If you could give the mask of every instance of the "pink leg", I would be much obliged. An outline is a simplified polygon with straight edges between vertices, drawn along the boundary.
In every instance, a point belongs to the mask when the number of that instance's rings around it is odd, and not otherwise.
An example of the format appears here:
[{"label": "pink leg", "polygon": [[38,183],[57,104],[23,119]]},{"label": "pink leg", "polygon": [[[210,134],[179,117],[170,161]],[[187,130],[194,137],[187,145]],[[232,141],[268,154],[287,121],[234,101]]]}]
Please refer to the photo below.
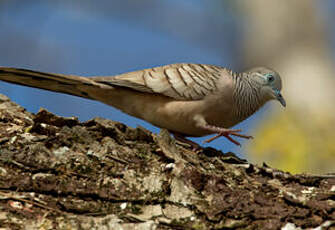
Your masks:
[{"label": "pink leg", "polygon": [[230,137],[230,135],[248,139],[253,138],[252,136],[249,136],[237,133],[243,131],[240,129],[229,129],[218,127],[207,125],[204,128],[210,131],[215,131],[213,132],[219,133],[217,135],[204,141],[204,142],[208,143],[222,136],[227,138],[230,141],[235,144],[240,146],[241,144],[237,141]]}]

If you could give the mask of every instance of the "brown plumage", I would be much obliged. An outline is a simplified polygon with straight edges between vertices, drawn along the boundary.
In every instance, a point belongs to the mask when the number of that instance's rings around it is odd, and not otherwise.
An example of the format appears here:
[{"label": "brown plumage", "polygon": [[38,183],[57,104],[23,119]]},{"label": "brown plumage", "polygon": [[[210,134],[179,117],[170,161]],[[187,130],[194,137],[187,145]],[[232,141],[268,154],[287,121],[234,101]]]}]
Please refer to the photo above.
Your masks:
[{"label": "brown plumage", "polygon": [[59,92],[99,101],[117,108],[126,113],[144,120],[159,127],[168,129],[177,139],[188,142],[184,137],[189,136],[197,137],[215,133],[219,134],[209,141],[223,135],[236,144],[240,144],[229,136],[232,135],[247,138],[251,137],[237,133],[242,130],[230,130],[229,128],[242,121],[255,112],[266,102],[272,99],[279,100],[284,107],[286,103],[280,93],[281,87],[281,80],[279,74],[272,70],[264,67],[258,67],[242,73],[235,73],[225,68],[212,65],[192,64],[174,64],[127,73],[115,76],[101,77],[84,77],[68,75],[44,73],[30,70],[0,67],[0,80],[17,84]]}]

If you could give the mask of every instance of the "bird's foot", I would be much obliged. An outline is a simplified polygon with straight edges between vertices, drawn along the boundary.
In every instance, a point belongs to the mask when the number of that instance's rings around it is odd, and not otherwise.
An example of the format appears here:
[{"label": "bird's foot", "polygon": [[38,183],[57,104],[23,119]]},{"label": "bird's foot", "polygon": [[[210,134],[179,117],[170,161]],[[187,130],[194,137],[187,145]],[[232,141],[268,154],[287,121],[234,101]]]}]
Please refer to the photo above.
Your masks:
[{"label": "bird's foot", "polygon": [[238,133],[242,131],[241,129],[228,129],[216,127],[211,127],[213,126],[209,127],[210,130],[218,132],[217,133],[217,135],[204,141],[206,143],[212,142],[214,140],[222,136],[227,138],[230,141],[235,144],[239,146],[241,145],[238,141],[234,140],[230,135],[235,136],[242,138],[249,139],[254,137],[246,135],[245,135]]},{"label": "bird's foot", "polygon": [[197,151],[201,149],[201,146],[198,144],[186,138],[182,134],[171,132],[176,140],[182,143],[183,144],[190,145],[188,146],[192,147],[192,151],[196,152]]}]

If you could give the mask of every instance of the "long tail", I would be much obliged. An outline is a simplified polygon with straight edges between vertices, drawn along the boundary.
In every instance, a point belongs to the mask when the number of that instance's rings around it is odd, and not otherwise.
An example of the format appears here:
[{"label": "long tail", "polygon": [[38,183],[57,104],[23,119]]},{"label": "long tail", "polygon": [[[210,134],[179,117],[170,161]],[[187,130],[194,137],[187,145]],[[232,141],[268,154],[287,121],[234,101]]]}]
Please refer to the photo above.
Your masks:
[{"label": "long tail", "polygon": [[0,80],[7,82],[26,86],[48,90],[72,95],[85,98],[92,99],[96,99],[90,95],[90,89],[94,88],[96,90],[99,88],[105,88],[109,86],[100,84],[88,78],[84,77],[77,76],[47,73],[35,71],[24,69],[12,68],[0,67]]}]

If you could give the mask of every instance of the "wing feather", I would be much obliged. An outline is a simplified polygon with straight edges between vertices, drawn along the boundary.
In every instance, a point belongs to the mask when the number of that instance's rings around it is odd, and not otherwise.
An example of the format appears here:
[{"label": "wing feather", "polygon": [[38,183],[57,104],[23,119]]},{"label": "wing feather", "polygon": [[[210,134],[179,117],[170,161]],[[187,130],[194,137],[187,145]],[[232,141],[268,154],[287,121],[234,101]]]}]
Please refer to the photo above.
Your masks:
[{"label": "wing feather", "polygon": [[198,64],[173,64],[165,66],[157,67],[151,69],[147,69],[123,74],[113,77],[96,77],[92,79],[100,83],[108,84],[108,85],[125,87],[142,92],[151,93],[158,93],[179,100],[199,100],[203,98],[207,95],[216,90],[217,82],[223,77],[227,75],[227,70],[217,66]]}]

